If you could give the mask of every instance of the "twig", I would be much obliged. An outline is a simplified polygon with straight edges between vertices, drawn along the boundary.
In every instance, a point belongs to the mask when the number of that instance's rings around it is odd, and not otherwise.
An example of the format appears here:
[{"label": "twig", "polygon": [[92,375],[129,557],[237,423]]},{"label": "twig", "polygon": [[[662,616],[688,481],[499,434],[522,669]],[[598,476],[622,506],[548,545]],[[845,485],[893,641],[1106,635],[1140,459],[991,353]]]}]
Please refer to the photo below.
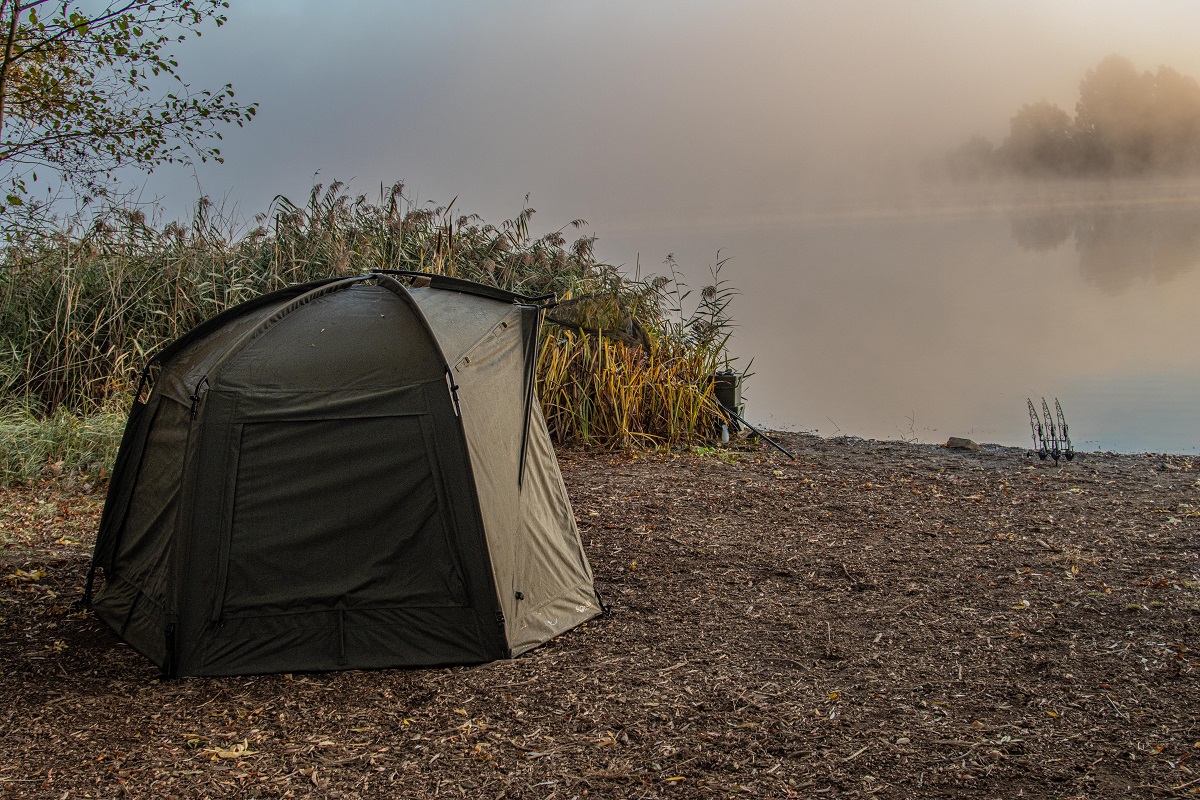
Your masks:
[{"label": "twig", "polygon": [[847,757],[842,759],[843,763],[849,762],[855,759],[867,750],[870,746],[870,744],[867,744],[854,753]]},{"label": "twig", "polygon": [[1140,784],[1136,788],[1143,788],[1152,790],[1156,792],[1165,793],[1177,793],[1181,790],[1200,782],[1200,778],[1173,787],[1166,787],[1148,784]]},{"label": "twig", "polygon": [[1112,699],[1108,694],[1104,694],[1105,699],[1106,699],[1118,714],[1118,715],[1127,720],[1129,719],[1128,713],[1123,711]]}]

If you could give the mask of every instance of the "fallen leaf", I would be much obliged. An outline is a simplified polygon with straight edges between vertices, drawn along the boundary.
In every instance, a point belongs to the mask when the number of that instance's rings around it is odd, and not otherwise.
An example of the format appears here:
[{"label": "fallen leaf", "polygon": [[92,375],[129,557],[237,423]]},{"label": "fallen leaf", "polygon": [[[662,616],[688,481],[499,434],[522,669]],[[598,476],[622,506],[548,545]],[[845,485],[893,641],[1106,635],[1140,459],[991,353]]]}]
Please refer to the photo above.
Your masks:
[{"label": "fallen leaf", "polygon": [[211,754],[214,759],[239,759],[251,755],[257,754],[259,752],[248,749],[248,740],[244,740],[227,749],[213,748],[206,748],[203,752]]}]

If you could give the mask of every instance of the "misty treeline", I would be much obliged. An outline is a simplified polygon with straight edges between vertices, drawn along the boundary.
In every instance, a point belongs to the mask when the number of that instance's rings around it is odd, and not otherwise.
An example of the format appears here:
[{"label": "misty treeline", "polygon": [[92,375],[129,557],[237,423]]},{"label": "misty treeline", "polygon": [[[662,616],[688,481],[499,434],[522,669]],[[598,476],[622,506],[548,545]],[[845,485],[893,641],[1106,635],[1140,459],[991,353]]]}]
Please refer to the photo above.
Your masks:
[{"label": "misty treeline", "polygon": [[998,147],[982,136],[975,136],[947,155],[947,169],[956,178],[976,178],[1007,174],[1055,177],[1126,177],[1193,172],[1200,166],[1200,82],[1165,65],[1154,71],[1139,72],[1131,61],[1119,55],[1110,55],[1083,76],[1074,114],[1044,100],[1022,106],[1010,120],[1010,132]]}]

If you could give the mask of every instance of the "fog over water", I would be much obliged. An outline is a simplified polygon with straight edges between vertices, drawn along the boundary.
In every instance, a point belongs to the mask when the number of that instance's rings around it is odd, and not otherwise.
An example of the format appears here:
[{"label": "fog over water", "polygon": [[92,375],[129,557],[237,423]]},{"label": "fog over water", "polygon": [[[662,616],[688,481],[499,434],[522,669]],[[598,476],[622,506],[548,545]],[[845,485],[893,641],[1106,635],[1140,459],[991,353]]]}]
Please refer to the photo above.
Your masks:
[{"label": "fog over water", "polygon": [[1200,188],[1186,181],[955,186],[931,181],[925,166],[974,133],[999,142],[1020,105],[1044,99],[1073,112],[1082,75],[1108,54],[1121,53],[1144,71],[1164,65],[1200,77],[1200,3],[832,3],[337,3],[239,0],[224,27],[179,52],[186,76],[198,86],[233,82],[240,97],[261,102],[257,121],[225,138],[226,165],[159,172],[145,181],[144,198],[159,198],[169,216],[182,216],[201,190],[247,216],[264,210],[276,194],[304,197],[314,180],[342,179],[369,196],[400,178],[418,198],[446,202],[495,222],[518,212],[526,192],[544,230],[583,216],[599,236],[598,253],[612,262],[653,272],[673,252],[695,284],[720,252],[732,257],[727,275],[741,289],[735,350],[755,371],[747,390],[750,417],[775,425],[865,436],[940,441],[950,434],[1018,445],[1027,440],[1026,396],[1060,397],[1080,447],[1193,451],[1200,449],[1200,330],[1195,309],[1200,293]]},{"label": "fog over water", "polygon": [[[737,351],[755,359],[747,397],[754,416],[773,425],[873,437],[942,441],[952,435],[1018,445],[1029,440],[1025,398],[1061,398],[1076,445],[1082,449],[1196,451],[1200,440],[1200,325],[1195,310],[1200,289],[1200,191],[1192,204],[1015,207],[802,219],[747,231],[723,229],[691,234],[710,246],[737,253],[727,269],[743,291]],[[629,238],[667,243],[677,233],[638,231]],[[776,266],[773,270],[739,269],[742,254]]]}]

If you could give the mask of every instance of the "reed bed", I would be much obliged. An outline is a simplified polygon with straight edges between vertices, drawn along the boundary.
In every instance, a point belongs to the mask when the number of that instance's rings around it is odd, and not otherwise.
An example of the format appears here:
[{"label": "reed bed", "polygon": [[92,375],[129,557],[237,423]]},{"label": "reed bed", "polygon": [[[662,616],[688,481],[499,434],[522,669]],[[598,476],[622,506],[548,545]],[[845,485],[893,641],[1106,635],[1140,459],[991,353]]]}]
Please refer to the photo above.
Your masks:
[{"label": "reed bed", "polygon": [[539,394],[552,436],[560,443],[625,447],[670,446],[707,438],[715,429],[717,418],[710,377],[719,366],[713,353],[695,348],[681,348],[669,342],[655,342],[649,351],[611,340],[577,333],[568,329],[546,338],[539,360]]},{"label": "reed bed", "polygon": [[555,294],[562,300],[557,325],[548,325],[538,373],[546,412],[557,441],[611,447],[674,445],[711,436],[717,412],[707,375],[727,362],[728,301],[734,292],[716,278],[691,314],[680,311],[687,294],[670,259],[671,278],[634,279],[594,257],[595,237],[583,233],[583,219],[538,237],[530,232],[533,209],[526,204],[517,216],[496,226],[447,206],[414,203],[399,184],[381,189],[378,202],[348,194],[344,185],[316,186],[302,205],[279,196],[268,210],[241,228],[205,199],[198,204],[190,224],[155,225],[141,210],[112,208],[83,224],[76,220],[51,229],[31,228],[14,235],[0,258],[0,403],[43,421],[60,414],[110,413],[127,401],[140,369],[154,351],[231,305],[286,285],[332,276],[361,274],[376,268],[416,270],[464,278],[529,295]]}]

